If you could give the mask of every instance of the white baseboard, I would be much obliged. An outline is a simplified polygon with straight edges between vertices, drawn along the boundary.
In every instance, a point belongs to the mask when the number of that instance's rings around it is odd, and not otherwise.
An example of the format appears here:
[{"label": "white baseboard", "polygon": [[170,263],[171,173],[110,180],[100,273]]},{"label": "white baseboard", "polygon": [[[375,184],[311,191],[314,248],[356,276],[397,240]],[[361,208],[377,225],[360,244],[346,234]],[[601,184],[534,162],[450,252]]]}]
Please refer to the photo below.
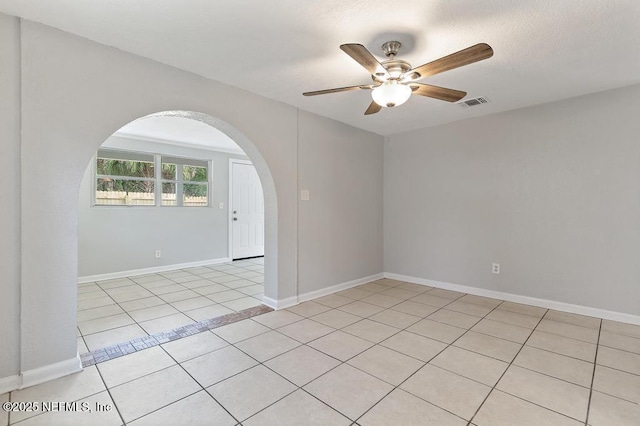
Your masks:
[{"label": "white baseboard", "polygon": [[16,375],[7,377],[3,378],[0,378],[0,395],[17,389],[19,388],[21,383],[21,379],[19,375]]},{"label": "white baseboard", "polygon": [[78,372],[82,370],[82,363],[79,354],[75,357],[67,360],[22,372],[21,377],[21,382],[18,387],[18,389],[22,389],[49,381],[55,379],[74,373]]},{"label": "white baseboard", "polygon": [[636,315],[612,311],[591,307],[520,295],[468,286],[436,281],[392,273],[384,273],[385,278],[392,279],[444,289],[513,302],[566,312],[632,324],[640,325],[640,316]]},{"label": "white baseboard", "polygon": [[379,273],[377,274],[342,283],[321,289],[278,300],[264,296],[263,301],[264,304],[276,310],[282,309],[296,305],[299,303],[311,300],[354,287],[363,284],[380,279],[384,278],[384,273]]},{"label": "white baseboard", "polygon": [[295,305],[299,303],[297,296],[293,296],[288,298],[278,300],[264,296],[263,297],[263,304],[272,308],[276,310],[287,308]]},{"label": "white baseboard", "polygon": [[230,262],[231,258],[221,258],[177,264],[131,270],[102,274],[80,277],[78,277],[78,282],[79,284],[91,282],[135,276],[168,271],[209,265]]},{"label": "white baseboard", "polygon": [[357,279],[328,287],[298,295],[298,301],[299,303],[307,301],[321,297],[357,286],[363,284],[367,283],[384,278],[384,273],[379,273],[370,276]]}]

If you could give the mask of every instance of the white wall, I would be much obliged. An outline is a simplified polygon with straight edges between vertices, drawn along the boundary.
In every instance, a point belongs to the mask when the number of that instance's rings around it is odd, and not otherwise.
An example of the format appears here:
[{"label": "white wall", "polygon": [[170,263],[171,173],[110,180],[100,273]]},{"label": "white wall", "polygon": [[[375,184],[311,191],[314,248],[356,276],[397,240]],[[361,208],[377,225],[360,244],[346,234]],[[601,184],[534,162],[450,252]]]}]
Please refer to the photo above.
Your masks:
[{"label": "white wall", "polygon": [[[0,50],[4,70],[14,70],[1,77],[3,119],[8,117],[10,125],[1,129],[9,147],[2,147],[11,159],[1,173],[7,181],[20,186],[21,208],[3,206],[1,227],[8,237],[2,249],[2,266],[13,283],[0,302],[3,358],[0,384],[7,383],[2,375],[21,372],[25,384],[31,384],[70,372],[77,368],[76,347],[76,284],[78,272],[78,196],[83,175],[90,160],[100,145],[121,126],[137,118],[160,111],[196,111],[197,118],[216,127],[229,136],[245,151],[254,164],[262,180],[266,206],[265,295],[276,300],[296,297],[297,287],[308,288],[304,281],[298,282],[298,255],[303,265],[317,253],[306,250],[311,245],[298,236],[298,164],[305,164],[312,177],[320,174],[315,168],[325,169],[326,161],[316,164],[298,153],[298,145],[307,147],[340,134],[356,138],[360,148],[343,154],[378,159],[383,138],[309,115],[306,121],[324,123],[316,127],[317,134],[308,141],[298,137],[298,114],[295,108],[219,83],[28,21],[21,21],[19,39],[16,20],[2,16]],[[373,220],[368,226],[344,237],[343,255],[336,258],[337,262],[353,262],[345,248],[369,250],[357,243],[360,233],[379,235],[379,228]],[[352,277],[355,270],[340,266],[325,269],[313,284],[336,285],[345,277]],[[314,225],[320,235],[334,233],[335,217],[330,211],[314,212]],[[338,207],[346,211],[358,208],[359,198],[342,198],[345,204]],[[382,261],[376,261],[363,267],[361,271],[382,273]],[[20,322],[17,321],[17,265],[20,265]],[[375,205],[382,188],[368,193],[368,204]],[[18,103],[16,73],[20,68],[22,98]],[[355,173],[343,176],[360,183],[363,177]],[[21,119],[21,135],[15,126],[19,115]],[[18,151],[22,176],[18,179]],[[368,178],[370,171],[362,166],[361,170]],[[17,191],[10,195],[17,203]],[[370,146],[361,142],[370,137]],[[341,182],[348,188],[351,182]]]},{"label": "white wall", "polygon": [[[640,132],[639,107],[640,85],[615,90],[392,136],[385,143],[384,225],[385,271],[414,277],[499,291],[631,314],[640,315]],[[501,263],[501,275],[491,274],[492,262]]]},{"label": "white wall", "polygon": [[382,230],[382,168],[383,147],[382,138],[355,128],[301,111],[299,123],[300,142],[299,147],[299,188],[310,190],[310,201],[300,201],[299,214],[299,295],[322,289],[333,284],[350,281],[380,273],[382,269],[383,259]]},{"label": "white wall", "polygon": [[0,299],[0,380],[17,374],[20,368],[19,359],[20,341],[19,332],[20,274],[20,115],[19,106],[20,98],[19,43],[19,24],[17,19],[0,14],[0,57],[2,61],[0,68],[0,182],[4,183],[2,187],[3,196],[0,206],[0,288],[2,292]]},{"label": "white wall", "polygon": [[[85,173],[80,187],[78,210],[78,276],[84,277],[195,262],[228,258],[228,192],[229,158],[248,158],[243,155],[237,155],[196,148],[164,144],[112,136],[106,141],[104,146],[146,152],[194,158],[212,161],[209,207],[144,207],[92,206],[92,195],[93,167],[89,166]],[[161,250],[161,258],[155,259],[155,250]],[[223,202],[224,208],[219,210],[218,203]]]}]

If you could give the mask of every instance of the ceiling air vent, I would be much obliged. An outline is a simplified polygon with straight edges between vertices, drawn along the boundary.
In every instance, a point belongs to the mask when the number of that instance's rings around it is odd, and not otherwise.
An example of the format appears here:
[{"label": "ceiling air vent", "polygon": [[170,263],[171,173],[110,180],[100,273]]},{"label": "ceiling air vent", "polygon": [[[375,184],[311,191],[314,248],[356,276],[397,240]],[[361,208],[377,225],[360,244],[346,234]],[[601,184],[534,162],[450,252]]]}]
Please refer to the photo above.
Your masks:
[{"label": "ceiling air vent", "polygon": [[464,108],[476,106],[488,103],[489,99],[485,97],[478,97],[476,98],[469,99],[456,103],[460,106]]}]

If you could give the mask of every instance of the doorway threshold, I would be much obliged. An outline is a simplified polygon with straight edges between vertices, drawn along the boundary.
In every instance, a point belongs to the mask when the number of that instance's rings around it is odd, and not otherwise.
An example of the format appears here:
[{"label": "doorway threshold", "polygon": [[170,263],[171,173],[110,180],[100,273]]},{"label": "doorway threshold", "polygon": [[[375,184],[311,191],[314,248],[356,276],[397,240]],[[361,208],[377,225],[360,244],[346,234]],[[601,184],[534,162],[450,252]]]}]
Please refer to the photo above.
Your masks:
[{"label": "doorway threshold", "polygon": [[162,332],[142,337],[85,353],[80,355],[83,368],[98,364],[104,362],[166,343],[177,340],[233,323],[267,313],[274,310],[264,304],[214,318],[191,324],[171,330],[167,332]]}]

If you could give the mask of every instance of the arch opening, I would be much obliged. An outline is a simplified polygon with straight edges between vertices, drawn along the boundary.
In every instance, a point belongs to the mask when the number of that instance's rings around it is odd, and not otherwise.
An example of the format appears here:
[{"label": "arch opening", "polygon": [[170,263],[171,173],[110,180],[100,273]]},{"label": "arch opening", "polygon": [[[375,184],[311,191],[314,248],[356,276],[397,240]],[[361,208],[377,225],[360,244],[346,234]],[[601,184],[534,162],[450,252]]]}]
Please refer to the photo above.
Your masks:
[{"label": "arch opening", "polygon": [[[268,165],[255,145],[237,129],[222,120],[213,117],[207,114],[189,111],[165,111],[147,115],[139,118],[122,127],[121,129],[126,129],[128,125],[137,121],[151,119],[168,117],[194,121],[205,124],[216,131],[224,135],[231,140],[238,146],[253,165],[261,183],[264,203],[264,300],[272,300],[276,298],[277,292],[277,200],[274,182],[270,171]],[[80,188],[80,192],[82,195],[79,199],[78,213],[80,213],[78,218],[79,260],[83,255],[83,234],[80,229],[88,225],[83,222],[82,209],[91,208],[90,204],[96,200],[87,200],[88,194],[95,194],[96,166],[96,160],[94,156],[91,161],[83,179],[83,183]],[[165,212],[182,210],[183,218],[187,210],[195,213],[198,209],[173,209],[170,207],[166,208],[161,205],[165,201],[158,200],[152,207],[132,208],[125,207],[118,210],[127,214],[153,210]],[[209,213],[217,214],[218,219],[223,215],[227,215],[227,212],[232,208],[227,202],[224,209],[218,206],[220,197],[215,198],[211,189],[208,201]],[[79,272],[80,282],[84,283],[97,281],[95,277],[101,275],[103,279],[108,279],[107,274],[92,274],[82,270],[82,264],[86,262],[79,262]],[[208,181],[211,186],[216,186],[217,196],[222,193],[226,194],[229,187],[229,182],[211,182],[215,177],[210,176]],[[231,167],[229,159],[234,158],[242,158],[242,155],[235,155],[232,153],[228,153],[220,156],[229,167]],[[226,245],[229,240],[225,237],[224,246],[228,248],[225,255],[227,262],[232,255],[230,244]],[[145,274],[144,268],[134,268],[127,269],[126,271],[138,269],[133,275]],[[114,149],[107,144],[114,137],[111,137],[100,147],[108,149]],[[229,169],[225,170],[216,170],[216,174],[221,172],[229,177]],[[164,168],[164,163],[158,163],[158,155],[155,164],[157,170],[160,164]],[[215,166],[210,159],[209,164],[210,170],[215,169]],[[198,213],[190,216],[196,216],[203,217],[201,213],[204,209],[200,209]],[[116,272],[111,278],[118,278],[118,276],[126,276]],[[150,258],[152,252],[147,250],[144,255]],[[183,146],[182,148],[178,147],[174,153],[187,149]],[[230,313],[222,308],[219,315]],[[231,227],[225,227],[224,232],[231,232]],[[216,147],[206,147],[207,150],[215,151]],[[182,269],[180,266],[189,262],[180,262],[177,268]],[[155,190],[156,197],[162,191]],[[159,250],[155,253],[157,258],[160,256]],[[226,190],[221,190],[220,186],[226,186]],[[140,152],[140,149],[132,149],[132,151]],[[102,208],[103,212],[111,208]],[[229,200],[228,196],[224,196],[225,200]],[[113,135],[119,135],[118,130]],[[94,350],[90,346],[87,350]],[[218,166],[224,163],[219,161]],[[217,224],[221,225],[220,220],[218,220]],[[97,246],[94,240],[93,247]],[[152,295],[149,298],[151,304]],[[193,267],[197,266],[195,261]],[[121,144],[120,148],[125,149]],[[124,136],[121,132],[119,136]],[[148,139],[146,143],[151,143]],[[190,150],[194,153],[194,148]],[[90,187],[90,182],[94,183]],[[202,266],[206,263],[202,261]],[[214,312],[214,308],[209,312]],[[257,260],[255,263],[260,264]],[[111,209],[111,213],[115,210]],[[153,207],[159,207],[155,209]]]}]

